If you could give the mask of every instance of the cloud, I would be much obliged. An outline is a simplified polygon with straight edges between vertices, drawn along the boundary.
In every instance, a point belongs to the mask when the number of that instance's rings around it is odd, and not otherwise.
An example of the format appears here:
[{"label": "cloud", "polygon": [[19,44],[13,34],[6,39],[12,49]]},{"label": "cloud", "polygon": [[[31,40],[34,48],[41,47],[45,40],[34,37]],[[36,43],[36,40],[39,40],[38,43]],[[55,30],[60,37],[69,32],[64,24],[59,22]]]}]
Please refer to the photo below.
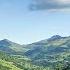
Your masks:
[{"label": "cloud", "polygon": [[49,10],[65,10],[63,9],[67,10],[65,9],[70,10],[70,0],[32,0],[32,2],[29,7],[31,11],[32,10],[46,10],[44,9]]}]

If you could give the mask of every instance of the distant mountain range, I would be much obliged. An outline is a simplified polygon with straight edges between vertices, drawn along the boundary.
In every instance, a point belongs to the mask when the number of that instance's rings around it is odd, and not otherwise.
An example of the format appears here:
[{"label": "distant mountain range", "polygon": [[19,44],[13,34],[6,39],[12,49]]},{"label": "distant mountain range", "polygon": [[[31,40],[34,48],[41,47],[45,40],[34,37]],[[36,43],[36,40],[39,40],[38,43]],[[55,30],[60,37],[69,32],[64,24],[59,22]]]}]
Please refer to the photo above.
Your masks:
[{"label": "distant mountain range", "polygon": [[6,39],[0,41],[0,51],[1,51],[11,54],[18,54],[26,56],[31,59],[33,64],[40,65],[44,65],[44,66],[52,64],[53,66],[53,63],[64,60],[65,61],[70,61],[70,59],[67,58],[70,56],[70,36],[66,37],[62,37],[58,35],[55,35],[51,37],[52,38],[47,39],[37,42],[31,44],[23,45],[18,44],[10,41]]}]

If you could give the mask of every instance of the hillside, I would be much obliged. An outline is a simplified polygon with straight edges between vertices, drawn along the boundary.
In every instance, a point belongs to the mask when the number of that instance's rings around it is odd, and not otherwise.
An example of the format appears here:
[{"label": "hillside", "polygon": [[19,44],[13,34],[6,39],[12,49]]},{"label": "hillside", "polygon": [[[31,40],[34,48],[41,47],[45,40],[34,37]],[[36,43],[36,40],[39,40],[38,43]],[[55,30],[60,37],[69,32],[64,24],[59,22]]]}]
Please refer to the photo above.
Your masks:
[{"label": "hillside", "polygon": [[25,56],[17,55],[10,55],[5,53],[1,51],[0,52],[0,70],[47,70],[48,68],[47,67],[45,68],[42,66],[43,67],[32,64],[31,59],[29,59]]},{"label": "hillside", "polygon": [[21,52],[24,52],[28,49],[25,49],[25,47],[19,44],[13,42],[7,39],[3,39],[5,40],[1,40],[0,43],[0,50],[10,54],[21,54]]},{"label": "hillside", "polygon": [[66,70],[69,70],[70,68],[70,36],[66,37],[62,37],[58,35],[54,35],[56,36],[53,36],[50,38],[37,42],[31,44],[23,45],[18,44],[13,42],[6,39],[0,41],[0,69],[3,70],[64,70],[66,67]]},{"label": "hillside", "polygon": [[25,51],[25,55],[32,59],[32,61],[34,64],[46,66],[52,65],[54,63],[58,63],[58,61],[62,62],[61,61],[67,62],[65,61],[70,61],[70,59],[67,58],[70,58],[70,37],[62,37],[58,35],[54,35],[56,36],[52,36],[51,38],[44,40],[31,44],[30,44],[26,47],[30,48],[30,50],[26,52]]}]

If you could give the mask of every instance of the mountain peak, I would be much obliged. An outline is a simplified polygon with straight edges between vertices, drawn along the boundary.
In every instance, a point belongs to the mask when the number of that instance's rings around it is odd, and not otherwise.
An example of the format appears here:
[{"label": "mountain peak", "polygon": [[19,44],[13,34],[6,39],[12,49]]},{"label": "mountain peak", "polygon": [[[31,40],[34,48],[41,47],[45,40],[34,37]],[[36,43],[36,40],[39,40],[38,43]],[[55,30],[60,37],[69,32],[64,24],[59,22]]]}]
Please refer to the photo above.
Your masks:
[{"label": "mountain peak", "polygon": [[47,40],[49,41],[51,41],[63,38],[59,35],[56,35],[52,36],[52,37]]},{"label": "mountain peak", "polygon": [[11,41],[7,39],[4,39],[0,41],[7,42],[11,42]]},{"label": "mountain peak", "polygon": [[3,45],[4,44],[5,45],[9,45],[13,43],[13,42],[7,39],[4,39],[0,41],[0,44]]},{"label": "mountain peak", "polygon": [[4,40],[0,40],[0,46],[10,46],[11,42],[8,40],[6,39],[2,39]]},{"label": "mountain peak", "polygon": [[63,38],[59,35],[55,35],[50,38]]},{"label": "mountain peak", "polygon": [[10,41],[7,39],[3,39],[3,41]]}]

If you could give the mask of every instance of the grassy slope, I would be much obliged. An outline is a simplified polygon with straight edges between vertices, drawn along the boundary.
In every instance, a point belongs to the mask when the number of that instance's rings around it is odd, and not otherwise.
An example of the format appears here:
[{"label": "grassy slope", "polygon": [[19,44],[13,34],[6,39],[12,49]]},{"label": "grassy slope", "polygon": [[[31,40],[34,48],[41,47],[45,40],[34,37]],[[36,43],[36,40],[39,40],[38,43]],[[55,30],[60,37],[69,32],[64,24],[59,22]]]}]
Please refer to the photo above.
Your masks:
[{"label": "grassy slope", "polygon": [[10,55],[3,53],[5,52],[0,52],[0,70],[47,70],[47,67],[45,68],[41,66],[37,66],[33,64],[32,64],[31,60],[26,57],[27,56],[15,55]]},{"label": "grassy slope", "polygon": [[6,70],[22,70],[14,65],[12,64],[14,63],[3,60],[0,59],[0,65],[4,66],[3,67],[3,68],[0,68],[2,70],[2,69],[5,70],[7,69],[3,69],[5,68],[4,67],[8,69]]}]

